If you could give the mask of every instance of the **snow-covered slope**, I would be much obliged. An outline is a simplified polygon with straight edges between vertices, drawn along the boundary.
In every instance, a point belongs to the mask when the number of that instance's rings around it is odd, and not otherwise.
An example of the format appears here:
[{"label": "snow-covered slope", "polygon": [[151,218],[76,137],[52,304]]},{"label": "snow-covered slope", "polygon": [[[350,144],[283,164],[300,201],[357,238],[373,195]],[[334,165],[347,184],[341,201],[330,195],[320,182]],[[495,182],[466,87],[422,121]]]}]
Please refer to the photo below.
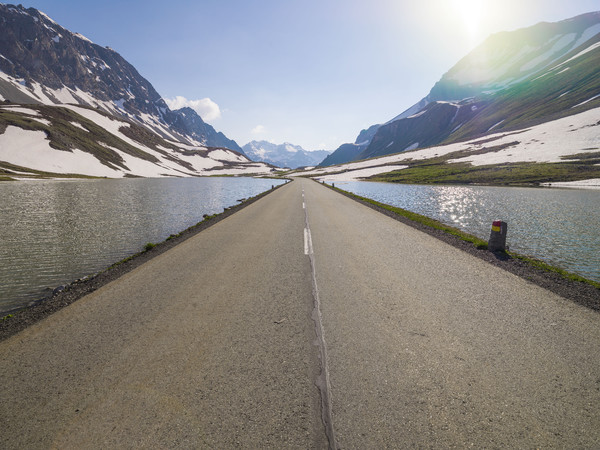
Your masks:
[{"label": "snow-covered slope", "polygon": [[0,99],[23,104],[31,103],[49,105],[78,104],[92,107],[139,124],[166,138],[189,144],[230,148],[242,153],[238,145],[206,123],[191,109],[171,111],[165,102],[148,81],[138,73],[136,69],[112,49],[95,44],[80,34],[69,31],[36,9],[0,3]]},{"label": "snow-covered slope", "polygon": [[[422,100],[381,126],[360,154],[350,155],[357,160],[442,144],[469,140],[492,132],[517,130],[600,106],[600,12],[593,12],[555,23],[541,23],[528,28],[493,35],[449,70]],[[331,155],[331,160],[338,156],[337,151]]]},{"label": "snow-covered slope", "polygon": [[93,109],[77,105],[54,106],[36,105],[6,105],[0,105],[0,176],[12,179],[30,178],[34,176],[57,176],[71,174],[113,178],[128,177],[147,177],[257,174],[263,175],[272,173],[274,169],[266,164],[252,162],[242,154],[229,149],[184,144],[173,140],[167,140],[139,125]]},{"label": "snow-covered slope", "polygon": [[372,159],[301,172],[298,174],[316,177],[321,180],[335,181],[354,180],[380,174],[412,168],[427,167],[435,164],[451,169],[454,164],[457,171],[468,171],[469,167],[496,166],[509,167],[516,164],[562,163],[567,166],[578,162],[580,167],[586,164],[600,174],[600,108],[595,108],[580,113],[513,132],[491,133],[485,137],[457,143],[404,152]]},{"label": "snow-covered slope", "polygon": [[267,141],[252,141],[242,147],[246,155],[251,159],[255,161],[261,161],[269,163],[279,167],[293,168],[304,167],[319,165],[318,164],[331,153],[323,150],[311,151],[307,151],[302,148],[303,147],[287,143],[277,145]]},{"label": "snow-covered slope", "polygon": [[579,49],[600,33],[600,12],[595,12],[554,23],[540,23],[535,26],[511,32],[504,32],[493,35],[446,73],[430,92],[429,101],[437,100],[462,99],[470,96],[500,91],[517,84],[555,65],[566,55]]}]

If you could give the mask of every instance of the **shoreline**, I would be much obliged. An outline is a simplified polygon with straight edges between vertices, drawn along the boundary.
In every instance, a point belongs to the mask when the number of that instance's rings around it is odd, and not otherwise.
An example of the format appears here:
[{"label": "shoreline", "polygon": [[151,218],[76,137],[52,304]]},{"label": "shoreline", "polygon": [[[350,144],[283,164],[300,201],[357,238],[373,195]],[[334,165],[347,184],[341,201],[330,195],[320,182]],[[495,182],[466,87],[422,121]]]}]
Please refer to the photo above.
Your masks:
[{"label": "shoreline", "polygon": [[238,204],[225,208],[223,212],[210,216],[206,216],[203,220],[157,244],[153,244],[150,248],[125,258],[112,264],[100,272],[76,280],[64,286],[57,287],[46,297],[32,301],[29,305],[4,313],[0,318],[0,341],[4,340],[51,315],[55,312],[73,303],[88,294],[117,279],[148,261],[221,221],[290,182],[288,181],[248,199]]}]

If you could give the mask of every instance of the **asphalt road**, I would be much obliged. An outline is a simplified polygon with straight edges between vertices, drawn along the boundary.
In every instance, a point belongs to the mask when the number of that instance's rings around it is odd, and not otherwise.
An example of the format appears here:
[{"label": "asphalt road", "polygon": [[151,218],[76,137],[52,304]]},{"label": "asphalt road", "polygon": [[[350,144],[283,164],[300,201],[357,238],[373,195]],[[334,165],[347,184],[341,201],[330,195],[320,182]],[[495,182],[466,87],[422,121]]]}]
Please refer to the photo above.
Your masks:
[{"label": "asphalt road", "polygon": [[289,448],[542,447],[596,448],[600,446],[600,315],[568,301],[308,180],[296,180],[41,322],[0,343],[0,448]]}]

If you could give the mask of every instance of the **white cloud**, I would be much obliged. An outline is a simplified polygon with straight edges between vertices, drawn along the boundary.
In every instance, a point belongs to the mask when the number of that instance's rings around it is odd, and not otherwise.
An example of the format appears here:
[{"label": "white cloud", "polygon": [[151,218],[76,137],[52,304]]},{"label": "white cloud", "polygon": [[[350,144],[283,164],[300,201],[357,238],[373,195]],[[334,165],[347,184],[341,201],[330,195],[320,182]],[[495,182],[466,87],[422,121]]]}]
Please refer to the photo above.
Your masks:
[{"label": "white cloud", "polygon": [[251,130],[251,133],[256,135],[265,133],[266,132],[266,128],[262,125],[257,125],[256,127]]},{"label": "white cloud", "polygon": [[221,118],[221,111],[218,105],[209,98],[207,98],[196,100],[189,100],[182,96],[177,96],[173,99],[164,99],[171,110],[176,110],[185,107],[189,107],[198,113],[204,121],[209,122]]}]

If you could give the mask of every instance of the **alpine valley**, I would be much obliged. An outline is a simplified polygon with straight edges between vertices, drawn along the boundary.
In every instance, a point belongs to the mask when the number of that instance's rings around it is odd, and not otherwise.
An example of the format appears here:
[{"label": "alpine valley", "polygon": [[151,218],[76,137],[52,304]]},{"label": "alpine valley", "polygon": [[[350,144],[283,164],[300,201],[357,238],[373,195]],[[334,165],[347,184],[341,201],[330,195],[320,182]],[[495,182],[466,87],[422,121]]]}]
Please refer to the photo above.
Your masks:
[{"label": "alpine valley", "polygon": [[322,168],[303,173],[312,176],[327,176],[333,180],[373,178],[380,180],[410,183],[453,183],[534,184],[591,180],[600,185],[600,12],[593,12],[555,23],[541,23],[528,28],[492,35],[448,71],[423,99],[388,122],[362,131],[354,144],[344,144],[321,163]]},{"label": "alpine valley", "polygon": [[112,49],[95,44],[80,34],[67,30],[36,9],[0,3],[0,164],[0,179],[13,179],[61,176],[134,177],[189,176],[229,174],[269,174],[275,169],[266,163],[249,161],[237,143],[204,122],[194,110],[187,108],[172,111],[150,83],[138,73],[136,69]]}]

